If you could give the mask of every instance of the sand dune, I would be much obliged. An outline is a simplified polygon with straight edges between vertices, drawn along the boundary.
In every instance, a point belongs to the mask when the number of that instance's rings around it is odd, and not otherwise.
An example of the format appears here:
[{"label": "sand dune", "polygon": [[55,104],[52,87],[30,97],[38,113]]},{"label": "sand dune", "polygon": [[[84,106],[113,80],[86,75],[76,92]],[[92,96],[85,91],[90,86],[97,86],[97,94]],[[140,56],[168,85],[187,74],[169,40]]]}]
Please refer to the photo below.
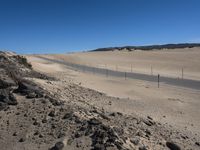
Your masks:
[{"label": "sand dune", "polygon": [[92,52],[78,53],[63,55],[56,55],[57,59],[58,57],[67,61],[79,64],[84,64],[90,66],[105,68],[109,68],[109,69],[122,71],[131,72],[131,71],[136,72],[149,74],[153,73],[154,75],[159,73],[160,75],[165,76],[173,77],[178,78],[176,77],[182,78],[182,68],[183,70],[183,74],[184,78],[200,80],[200,48],[187,48],[185,49],[160,50],[146,51],[139,51],[139,50],[131,52],[127,51],[119,51],[97,52]]}]

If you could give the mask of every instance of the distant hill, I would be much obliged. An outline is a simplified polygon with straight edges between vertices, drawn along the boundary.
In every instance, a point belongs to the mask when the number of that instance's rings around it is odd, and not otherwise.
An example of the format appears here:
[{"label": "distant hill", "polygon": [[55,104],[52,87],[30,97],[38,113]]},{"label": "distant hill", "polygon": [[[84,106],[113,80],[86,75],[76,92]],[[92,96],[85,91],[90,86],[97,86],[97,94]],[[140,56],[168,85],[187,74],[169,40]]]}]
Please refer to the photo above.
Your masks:
[{"label": "distant hill", "polygon": [[200,43],[183,43],[179,44],[173,44],[157,45],[141,46],[132,46],[116,47],[100,48],[93,50],[90,51],[106,51],[121,50],[125,50],[125,49],[130,51],[139,50],[146,50],[144,51],[152,50],[157,49],[155,50],[170,49],[183,48],[187,48],[200,47]]}]

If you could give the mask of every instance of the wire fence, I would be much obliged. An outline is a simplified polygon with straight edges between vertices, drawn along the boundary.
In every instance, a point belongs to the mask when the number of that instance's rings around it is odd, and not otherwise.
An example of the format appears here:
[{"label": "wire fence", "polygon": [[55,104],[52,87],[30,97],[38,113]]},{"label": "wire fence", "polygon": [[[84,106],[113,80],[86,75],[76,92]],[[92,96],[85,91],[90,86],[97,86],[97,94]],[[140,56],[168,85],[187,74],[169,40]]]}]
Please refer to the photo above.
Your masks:
[{"label": "wire fence", "polygon": [[131,67],[131,72],[121,71],[120,71],[118,66],[116,66],[116,70],[112,70],[107,68],[107,65],[105,65],[105,68],[101,68],[90,66],[79,64],[77,64],[65,61],[64,60],[52,59],[40,56],[36,56],[45,60],[57,63],[64,65],[69,68],[74,70],[79,71],[101,75],[103,75],[107,77],[115,77],[124,78],[125,80],[130,79],[135,79],[153,82],[158,82],[158,88],[160,87],[160,83],[165,83],[171,85],[189,88],[200,90],[200,81],[196,80],[186,79],[184,79],[184,71],[182,67],[181,74],[182,78],[175,78],[162,76],[159,74],[154,75],[153,72],[153,67],[151,67],[151,74],[146,74],[133,72],[132,64]]}]

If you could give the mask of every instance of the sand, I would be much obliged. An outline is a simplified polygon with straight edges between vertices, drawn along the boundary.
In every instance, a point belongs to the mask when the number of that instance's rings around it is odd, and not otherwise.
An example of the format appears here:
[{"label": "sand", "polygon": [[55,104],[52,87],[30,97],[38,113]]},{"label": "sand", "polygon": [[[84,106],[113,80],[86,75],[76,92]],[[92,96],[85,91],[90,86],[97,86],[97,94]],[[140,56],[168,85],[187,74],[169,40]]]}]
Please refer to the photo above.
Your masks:
[{"label": "sand", "polygon": [[52,77],[39,73],[32,69],[26,61],[19,61],[23,58],[16,55],[10,56],[3,52],[0,52],[0,64],[1,68],[0,81],[0,144],[1,150],[15,149],[42,150],[92,150],[96,149],[103,150],[114,150],[118,149],[122,150],[143,149],[167,149],[168,146],[171,149],[182,147],[189,149],[197,149],[199,139],[191,134],[186,133],[164,125],[157,122],[150,116],[141,117],[135,114],[128,115],[120,112],[106,109],[107,106],[111,106],[117,101],[124,100],[113,97],[110,97],[100,92],[86,88],[76,83],[71,79],[69,71],[62,68],[62,73],[60,69],[55,69],[56,65],[39,59],[31,59],[39,63],[33,63],[34,67],[48,72],[44,74],[52,75]]},{"label": "sand", "polygon": [[[0,52],[0,68],[1,72],[0,77],[0,146],[2,150],[12,149],[47,150],[45,149],[58,150],[87,150],[91,149],[110,150],[155,149],[160,150],[167,149],[199,149],[200,143],[199,124],[199,120],[198,116],[199,112],[199,91],[187,88],[183,88],[161,84],[159,89],[155,83],[145,82],[141,80],[125,79],[120,77],[116,78],[104,75],[99,75],[92,73],[83,73],[58,61],[53,61],[33,55],[28,57],[28,61],[32,63],[32,68],[22,57],[15,55],[11,56],[4,52]],[[58,56],[46,55],[42,57],[52,57],[59,60]]]},{"label": "sand", "polygon": [[[137,113],[138,115],[145,116],[150,115],[154,117],[156,121],[173,126],[174,128],[188,131],[195,135],[196,134],[200,135],[199,129],[200,125],[200,121],[199,117],[200,111],[199,109],[200,105],[199,98],[200,100],[200,91],[192,89],[166,85],[167,84],[161,83],[161,88],[157,88],[157,83],[148,82],[139,80],[129,79],[125,80],[121,78],[117,78],[102,76],[90,73],[85,73],[71,70],[62,65],[56,64],[49,64],[51,67],[51,73],[63,80],[68,77],[74,82],[81,85],[81,86],[99,91],[113,97],[119,97],[120,99],[114,102],[112,106],[106,106],[101,103],[94,104],[108,110],[119,111],[128,114]],[[149,73],[145,70],[150,64],[160,69],[163,73],[158,73],[168,76],[167,72],[175,72],[175,70],[183,66],[189,70],[190,67],[190,74],[183,75],[186,78],[199,79],[200,71],[199,72],[200,65],[198,57],[200,53],[199,49],[194,48],[192,49],[180,49],[174,50],[152,51],[141,51],[129,52],[125,51],[121,52],[117,51],[111,52],[78,53],[66,55],[49,55],[44,57],[64,60],[70,62],[95,66],[99,66],[104,64],[108,67],[118,65],[118,69],[122,68],[126,70],[130,64],[135,63],[135,69],[139,72]],[[44,65],[44,60],[40,59],[33,59],[31,55],[29,59],[33,64],[37,63],[41,64],[40,66]],[[48,72],[49,69],[39,68],[37,64],[34,68],[41,72]],[[58,65],[59,71],[54,69],[55,65]],[[60,69],[62,66],[62,72]],[[174,76],[171,73],[170,76]]]},{"label": "sand", "polygon": [[140,73],[151,74],[151,73],[155,75],[160,74],[161,76],[176,77],[182,78],[182,68],[183,70],[183,77],[187,79],[191,79],[200,80],[200,48],[186,48],[184,49],[163,50],[143,51],[139,51],[139,50],[131,52],[127,51],[119,51],[97,52],[90,52],[78,53],[63,55],[59,55],[55,56],[70,62],[103,68],[106,68],[114,70],[122,71],[131,72],[131,71]]}]

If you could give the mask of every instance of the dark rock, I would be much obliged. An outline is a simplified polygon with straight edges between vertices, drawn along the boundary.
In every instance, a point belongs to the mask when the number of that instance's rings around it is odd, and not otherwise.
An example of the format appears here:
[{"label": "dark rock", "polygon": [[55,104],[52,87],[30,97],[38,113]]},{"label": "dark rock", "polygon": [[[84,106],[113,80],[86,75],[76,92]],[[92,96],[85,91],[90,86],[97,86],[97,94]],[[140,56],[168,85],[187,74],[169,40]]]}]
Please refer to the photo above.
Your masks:
[{"label": "dark rock", "polygon": [[51,126],[52,129],[55,129],[56,127],[55,123],[54,125],[53,123]]},{"label": "dark rock", "polygon": [[143,120],[143,121],[146,125],[151,126],[155,124],[155,122],[151,120]]},{"label": "dark rock", "polygon": [[153,120],[153,118],[149,116],[147,116],[148,119]]},{"label": "dark rock", "polygon": [[67,145],[71,145],[73,141],[74,140],[70,138],[69,140],[68,138]]},{"label": "dark rock", "polygon": [[117,149],[122,149],[122,147],[123,143],[119,140],[117,135],[115,131],[111,128],[110,127],[103,124],[98,120],[94,118],[88,121],[88,127],[86,129],[85,134],[88,133],[88,135],[93,134],[91,135],[92,141],[92,145],[94,148],[95,149],[106,149],[106,147],[110,147],[114,145],[115,147],[116,145]]},{"label": "dark rock", "polygon": [[74,136],[76,137],[74,138],[78,138],[82,136],[83,134],[80,133],[82,132],[76,132]]},{"label": "dark rock", "polygon": [[0,89],[0,110],[2,110],[8,106],[6,105],[17,105],[18,104],[16,99],[12,93],[11,93],[10,89]]},{"label": "dark rock", "polygon": [[48,115],[48,116],[53,117],[55,117],[55,111],[51,111]]},{"label": "dark rock", "polygon": [[110,116],[116,117],[117,116],[122,116],[123,114],[119,112],[112,112],[114,113],[110,113]]},{"label": "dark rock", "polygon": [[199,142],[195,142],[196,145],[199,146],[200,146],[200,143]]},{"label": "dark rock", "polygon": [[79,124],[83,123],[82,122],[79,117],[75,116],[74,115],[74,119],[75,123]]},{"label": "dark rock", "polygon": [[105,114],[101,113],[99,114],[103,119],[110,120],[110,118]]},{"label": "dark rock", "polygon": [[116,112],[117,115],[122,116],[123,114],[119,112]]},{"label": "dark rock", "polygon": [[32,93],[27,93],[29,94],[25,97],[27,98],[31,98],[29,99],[33,98],[36,98],[37,96],[33,91]]},{"label": "dark rock", "polygon": [[81,126],[79,130],[80,131],[85,131],[87,128],[88,127],[82,126]]},{"label": "dark rock", "polygon": [[11,105],[17,105],[18,103],[16,99],[12,93],[9,93],[9,99],[8,104]]},{"label": "dark rock", "polygon": [[34,91],[35,87],[34,89],[35,85],[32,85],[32,83],[27,81],[28,80],[24,81],[19,81],[18,83],[18,87],[15,91],[16,93],[20,93],[24,95],[26,95]]},{"label": "dark rock", "polygon": [[94,132],[89,128],[86,128],[85,132],[85,136],[88,136]]},{"label": "dark rock", "polygon": [[41,133],[39,136],[39,138],[43,138],[44,137]]},{"label": "dark rock", "polygon": [[55,146],[50,149],[52,150],[62,150],[64,147],[64,143],[62,142],[58,142],[54,145]]},{"label": "dark rock", "polygon": [[114,144],[116,145],[117,149],[122,150],[123,148],[122,144],[123,146],[123,143],[119,141],[115,141]]},{"label": "dark rock", "polygon": [[40,99],[41,103],[43,104],[47,104],[47,100],[45,99]]},{"label": "dark rock", "polygon": [[38,120],[34,117],[31,119],[34,121]]},{"label": "dark rock", "polygon": [[73,114],[71,113],[66,113],[63,117],[62,119],[68,119],[72,118]]},{"label": "dark rock", "polygon": [[20,112],[17,112],[16,115],[20,115]]},{"label": "dark rock", "polygon": [[180,136],[184,139],[187,139],[188,137],[189,136],[182,135]]},{"label": "dark rock", "polygon": [[20,137],[19,142],[24,142],[25,140],[25,138],[21,138]]},{"label": "dark rock", "polygon": [[33,125],[37,126],[38,124],[39,126],[39,123],[36,119],[33,123]]},{"label": "dark rock", "polygon": [[42,121],[42,123],[47,123],[47,119],[45,117]]},{"label": "dark rock", "polygon": [[17,132],[15,132],[14,131],[13,136],[17,136]]},{"label": "dark rock", "polygon": [[114,128],[112,129],[120,135],[124,134],[124,132],[123,128],[112,127]]},{"label": "dark rock", "polygon": [[61,132],[59,133],[57,138],[61,138],[67,135],[66,134],[65,132]]},{"label": "dark rock", "polygon": [[94,150],[106,150],[105,146],[102,144],[96,144],[93,149]]},{"label": "dark rock", "polygon": [[138,137],[134,137],[136,138],[132,138],[130,141],[135,145],[138,145],[140,141],[140,138]]},{"label": "dark rock", "polygon": [[98,109],[94,107],[93,110],[89,111],[92,113],[99,113],[97,114],[101,113],[97,110]]},{"label": "dark rock", "polygon": [[39,135],[39,131],[37,131],[32,135],[36,135],[34,136]]},{"label": "dark rock", "polygon": [[63,105],[64,102],[62,102],[50,97],[48,97],[49,101],[55,106],[58,106]]},{"label": "dark rock", "polygon": [[88,124],[93,125],[98,125],[102,123],[98,120],[94,118],[90,119],[88,122]]},{"label": "dark rock", "polygon": [[0,102],[0,111],[3,110],[4,110],[8,107],[6,103],[4,103]]},{"label": "dark rock", "polygon": [[143,145],[144,146],[140,146],[139,149],[140,150],[147,150],[147,147]]},{"label": "dark rock", "polygon": [[139,131],[135,134],[138,136],[143,137],[144,135],[142,131]]},{"label": "dark rock", "polygon": [[5,55],[4,57],[4,52],[0,51],[0,62],[7,61],[8,59]]},{"label": "dark rock", "polygon": [[181,150],[180,146],[179,146],[173,142],[168,142],[170,141],[166,142],[166,146],[171,150]]},{"label": "dark rock", "polygon": [[0,89],[3,89],[14,86],[16,86],[18,85],[14,82],[15,81],[10,78],[11,77],[5,76],[3,80],[0,75]]},{"label": "dark rock", "polygon": [[145,130],[146,134],[151,135],[151,131],[148,129]]},{"label": "dark rock", "polygon": [[18,82],[18,88],[13,92],[19,93],[23,95],[29,95],[29,93],[31,97],[32,96],[34,95],[31,93],[35,93],[36,94],[38,98],[43,96],[43,90],[40,88],[34,83],[28,80],[22,80]]}]

